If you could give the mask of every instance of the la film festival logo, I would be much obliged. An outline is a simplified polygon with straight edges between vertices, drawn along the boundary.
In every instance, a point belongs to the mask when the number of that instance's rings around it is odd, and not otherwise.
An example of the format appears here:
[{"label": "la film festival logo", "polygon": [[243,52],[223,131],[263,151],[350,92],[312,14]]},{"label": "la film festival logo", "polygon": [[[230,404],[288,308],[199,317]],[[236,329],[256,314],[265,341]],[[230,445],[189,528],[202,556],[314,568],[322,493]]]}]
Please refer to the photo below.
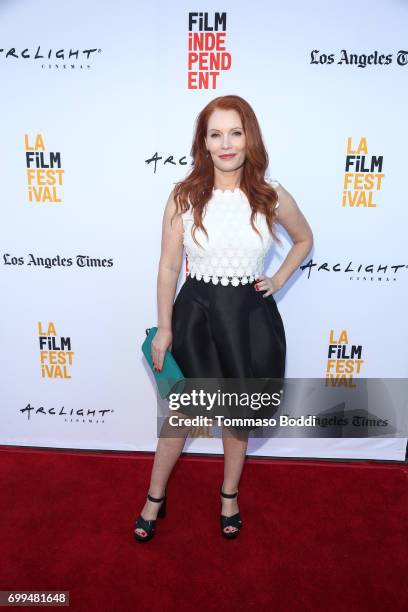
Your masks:
[{"label": "la film festival logo", "polygon": [[47,379],[71,379],[69,367],[73,365],[73,360],[74,352],[72,351],[71,338],[62,336],[58,338],[56,328],[53,322],[49,322],[47,327],[43,328],[42,323],[38,321],[38,327],[40,354],[41,376]]},{"label": "la film festival logo", "polygon": [[222,72],[230,70],[232,61],[231,54],[227,50],[226,45],[227,13],[189,12],[188,17],[188,89],[216,89],[218,82],[218,78]]},{"label": "la film festival logo", "polygon": [[377,207],[377,203],[374,198],[374,193],[381,190],[384,175],[383,170],[383,155],[369,155],[366,137],[361,137],[357,145],[353,145],[352,138],[349,137],[347,143],[347,152],[345,164],[345,171],[342,203],[342,207],[359,208],[357,207],[372,208]]},{"label": "la film festival logo", "polygon": [[63,185],[64,171],[61,166],[61,152],[46,151],[44,139],[41,133],[37,133],[31,142],[28,134],[25,134],[25,147],[28,196],[28,201],[36,203],[58,203],[62,202],[60,195],[60,189]]},{"label": "la film festival logo", "polygon": [[347,330],[342,330],[338,338],[335,337],[334,329],[331,329],[329,337],[328,356],[325,375],[326,379],[326,386],[336,387],[345,386],[343,387],[355,388],[356,386],[353,382],[353,377],[355,374],[360,375],[362,366],[365,362],[362,358],[362,345],[349,344],[349,342]]}]

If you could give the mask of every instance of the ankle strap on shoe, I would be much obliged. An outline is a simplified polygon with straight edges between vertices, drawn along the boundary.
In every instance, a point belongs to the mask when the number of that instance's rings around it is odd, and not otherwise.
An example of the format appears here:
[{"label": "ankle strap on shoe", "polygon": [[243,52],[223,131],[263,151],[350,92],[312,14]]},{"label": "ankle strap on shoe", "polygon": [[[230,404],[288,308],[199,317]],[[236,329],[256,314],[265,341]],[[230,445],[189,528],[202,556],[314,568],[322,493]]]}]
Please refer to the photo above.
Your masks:
[{"label": "ankle strap on shoe", "polygon": [[220,493],[222,497],[231,499],[237,497],[238,493],[238,491],[232,494],[228,494],[223,492],[221,487],[220,492]]},{"label": "ankle strap on shoe", "polygon": [[162,496],[164,497],[158,498],[152,497],[149,493],[147,496],[150,501],[159,503],[165,499],[166,495]]}]

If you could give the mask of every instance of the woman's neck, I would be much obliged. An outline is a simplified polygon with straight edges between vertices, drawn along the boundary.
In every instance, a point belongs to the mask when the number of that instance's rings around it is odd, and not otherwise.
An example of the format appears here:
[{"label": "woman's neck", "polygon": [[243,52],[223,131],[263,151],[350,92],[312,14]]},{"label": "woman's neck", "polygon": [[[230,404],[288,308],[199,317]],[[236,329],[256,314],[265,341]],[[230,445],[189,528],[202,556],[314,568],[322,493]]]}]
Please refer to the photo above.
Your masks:
[{"label": "woman's neck", "polygon": [[217,189],[221,191],[233,191],[240,187],[242,175],[242,172],[238,172],[236,171],[228,173],[222,174],[219,172],[215,171],[214,176],[214,189]]}]

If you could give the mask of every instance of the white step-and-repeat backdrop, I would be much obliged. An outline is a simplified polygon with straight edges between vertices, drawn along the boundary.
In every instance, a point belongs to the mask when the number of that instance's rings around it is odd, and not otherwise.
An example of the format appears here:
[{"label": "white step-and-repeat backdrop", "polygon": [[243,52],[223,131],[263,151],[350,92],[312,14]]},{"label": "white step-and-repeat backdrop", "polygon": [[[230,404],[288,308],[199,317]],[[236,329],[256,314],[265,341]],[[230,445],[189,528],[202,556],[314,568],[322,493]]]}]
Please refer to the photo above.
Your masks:
[{"label": "white step-and-repeat backdrop", "polygon": [[[342,364],[329,359],[329,345],[344,344],[344,355],[354,355],[349,377],[407,378],[407,203],[405,151],[408,134],[406,115],[408,63],[407,37],[408,5],[398,0],[369,2],[311,0],[194,3],[157,1],[3,0],[1,7],[0,57],[2,129],[1,304],[2,382],[1,444],[72,448],[154,450],[156,445],[156,391],[140,350],[145,328],[156,324],[156,286],[163,208],[174,183],[188,174],[194,122],[199,111],[214,97],[232,93],[244,97],[256,111],[270,159],[269,174],[292,193],[312,227],[316,241],[310,257],[276,297],[287,333],[287,377],[341,377]],[[378,437],[370,439],[332,439],[280,438],[250,441],[249,454],[266,456],[404,459],[407,439]],[[187,441],[186,452],[221,453],[221,440],[197,436]],[[282,229],[283,248],[273,249],[266,272],[271,274],[280,264],[291,245]]]}]

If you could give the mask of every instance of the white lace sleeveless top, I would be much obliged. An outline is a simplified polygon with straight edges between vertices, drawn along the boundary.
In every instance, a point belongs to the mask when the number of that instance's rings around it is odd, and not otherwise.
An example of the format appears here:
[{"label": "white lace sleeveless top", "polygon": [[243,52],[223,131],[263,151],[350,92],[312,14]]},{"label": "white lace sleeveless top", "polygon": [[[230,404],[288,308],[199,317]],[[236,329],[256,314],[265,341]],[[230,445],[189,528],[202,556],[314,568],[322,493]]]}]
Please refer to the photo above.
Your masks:
[{"label": "white lace sleeveless top", "polygon": [[[188,273],[192,277],[207,283],[236,286],[253,282],[259,275],[263,274],[264,262],[265,257],[273,241],[263,214],[256,214],[254,222],[261,236],[254,231],[250,223],[251,207],[247,198],[243,191],[238,189],[222,191],[218,189],[213,189],[213,194],[203,211],[203,222],[208,234],[208,239],[201,229],[197,228],[195,236],[201,246],[196,245],[192,237],[191,232],[194,220],[191,208],[182,214],[184,235],[183,240],[188,260]],[[275,188],[279,185],[278,181],[268,180]]]}]

